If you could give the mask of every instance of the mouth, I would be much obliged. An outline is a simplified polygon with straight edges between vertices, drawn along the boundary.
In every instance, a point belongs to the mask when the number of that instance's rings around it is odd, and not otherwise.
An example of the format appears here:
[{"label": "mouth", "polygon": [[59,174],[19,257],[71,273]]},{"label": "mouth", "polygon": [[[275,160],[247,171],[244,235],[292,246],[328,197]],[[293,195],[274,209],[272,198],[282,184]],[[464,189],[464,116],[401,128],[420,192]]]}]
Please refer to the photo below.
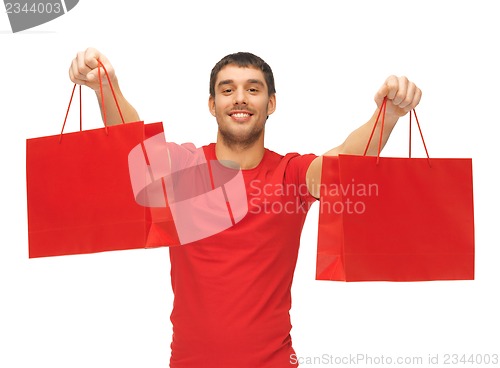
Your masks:
[{"label": "mouth", "polygon": [[238,110],[236,111],[231,111],[229,114],[229,115],[234,121],[241,122],[245,122],[249,120],[253,115],[251,112],[244,110]]}]

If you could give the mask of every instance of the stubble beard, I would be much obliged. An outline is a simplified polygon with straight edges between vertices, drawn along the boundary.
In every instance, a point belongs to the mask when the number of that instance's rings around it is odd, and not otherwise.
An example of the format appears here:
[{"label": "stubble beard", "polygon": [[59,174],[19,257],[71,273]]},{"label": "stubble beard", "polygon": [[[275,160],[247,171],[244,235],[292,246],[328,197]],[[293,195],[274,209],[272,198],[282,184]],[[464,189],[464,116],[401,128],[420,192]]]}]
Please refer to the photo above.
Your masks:
[{"label": "stubble beard", "polygon": [[236,150],[243,150],[247,149],[255,144],[264,133],[265,123],[261,126],[255,125],[250,131],[243,134],[238,134],[231,131],[231,129],[227,129],[219,124],[219,133],[223,143],[225,145],[231,149]]}]

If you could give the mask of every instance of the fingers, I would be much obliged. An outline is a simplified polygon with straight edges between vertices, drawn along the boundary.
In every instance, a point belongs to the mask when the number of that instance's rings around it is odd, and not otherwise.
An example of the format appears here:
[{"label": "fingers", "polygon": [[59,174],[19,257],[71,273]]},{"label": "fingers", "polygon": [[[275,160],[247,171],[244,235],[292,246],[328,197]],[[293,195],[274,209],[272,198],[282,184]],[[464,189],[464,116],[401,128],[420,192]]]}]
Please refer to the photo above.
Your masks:
[{"label": "fingers", "polygon": [[72,82],[84,85],[88,83],[87,74],[92,70],[83,62],[84,58],[84,52],[79,52],[71,64],[69,72]]},{"label": "fingers", "polygon": [[405,76],[398,77],[393,75],[388,77],[375,96],[375,100],[379,106],[380,106],[385,96],[390,101],[393,108],[398,110],[403,113],[406,113],[414,108],[419,104],[422,94],[421,90]]},{"label": "fingers", "polygon": [[[88,48],[84,51],[78,52],[75,58],[73,59],[69,69],[69,76],[72,82],[75,83],[88,86],[95,90],[99,85],[98,76],[99,61],[105,66],[108,73],[113,80],[114,76],[114,70],[106,57],[94,48]],[[102,77],[103,73],[101,73],[101,78],[103,79],[103,83],[107,83],[106,78]]]},{"label": "fingers", "polygon": [[88,75],[97,65],[97,59],[99,56],[99,52],[93,48],[89,48],[82,52],[78,52],[76,56],[72,61],[69,72],[71,80],[75,83],[87,85],[88,81]]}]

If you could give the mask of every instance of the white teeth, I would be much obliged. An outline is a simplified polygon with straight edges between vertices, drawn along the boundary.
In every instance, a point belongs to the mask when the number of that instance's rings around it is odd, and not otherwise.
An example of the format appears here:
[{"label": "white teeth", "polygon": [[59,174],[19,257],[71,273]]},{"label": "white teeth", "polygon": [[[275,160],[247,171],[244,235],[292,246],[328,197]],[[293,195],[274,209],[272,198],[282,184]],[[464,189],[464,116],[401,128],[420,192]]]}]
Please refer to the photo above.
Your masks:
[{"label": "white teeth", "polygon": [[236,113],[231,115],[234,117],[239,118],[245,118],[250,116],[250,114],[244,113]]}]

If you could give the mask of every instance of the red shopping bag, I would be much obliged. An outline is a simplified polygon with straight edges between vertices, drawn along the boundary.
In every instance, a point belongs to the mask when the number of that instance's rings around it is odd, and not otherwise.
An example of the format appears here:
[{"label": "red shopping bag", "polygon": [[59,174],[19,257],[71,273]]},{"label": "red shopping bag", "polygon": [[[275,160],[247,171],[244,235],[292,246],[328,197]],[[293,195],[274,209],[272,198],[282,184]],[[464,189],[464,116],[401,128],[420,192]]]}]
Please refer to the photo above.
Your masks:
[{"label": "red shopping bag", "polygon": [[[82,131],[80,122],[80,131],[76,132],[32,139],[27,139],[27,185],[29,258],[62,255],[77,254],[160,246],[178,245],[179,241],[169,208],[165,206],[160,208],[151,208],[142,206],[136,202],[130,182],[128,159],[129,152],[146,139],[162,132],[162,123],[146,124],[142,122],[125,123],[92,130]],[[70,102],[71,106],[76,84]]]},{"label": "red shopping bag", "polygon": [[[323,156],[323,163],[318,238],[316,280],[354,281],[417,281],[440,280],[474,280],[474,231],[472,169],[472,159],[430,159],[426,147],[427,158],[380,158],[380,143],[378,157],[343,155],[336,157]],[[385,100],[381,111],[385,109]]]}]

